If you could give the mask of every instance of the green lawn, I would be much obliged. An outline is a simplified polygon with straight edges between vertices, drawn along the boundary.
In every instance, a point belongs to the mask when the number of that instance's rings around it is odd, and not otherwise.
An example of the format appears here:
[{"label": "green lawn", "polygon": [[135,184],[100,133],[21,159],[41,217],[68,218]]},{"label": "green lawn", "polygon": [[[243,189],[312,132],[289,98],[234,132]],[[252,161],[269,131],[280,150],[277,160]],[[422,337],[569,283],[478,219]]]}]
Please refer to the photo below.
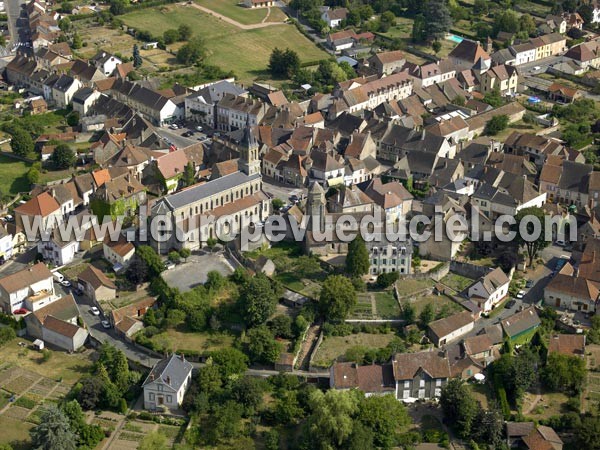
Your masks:
[{"label": "green lawn", "polygon": [[472,284],[474,280],[454,273],[450,273],[440,281],[445,285],[450,287],[458,292],[462,291]]},{"label": "green lawn", "polygon": [[393,338],[394,333],[382,334],[359,333],[346,336],[329,336],[324,339],[316,354],[315,359],[316,365],[323,367],[328,367],[332,364],[334,360],[342,361],[345,354],[350,348],[357,346],[362,346],[370,348],[379,348],[386,347]]},{"label": "green lawn", "polygon": [[397,282],[397,287],[399,295],[402,296],[413,294],[423,290],[429,287],[433,287],[435,283],[432,279],[405,279],[398,283]]},{"label": "green lawn", "polygon": [[139,29],[149,31],[154,35],[162,35],[166,29],[176,28],[183,23],[189,25],[195,33],[204,39],[209,53],[207,62],[221,67],[226,70],[233,70],[239,80],[247,83],[259,77],[268,78],[269,74],[266,71],[271,52],[275,47],[295,49],[303,63],[314,62],[328,58],[328,54],[318,48],[292,25],[279,25],[253,30],[242,30],[194,8],[182,6],[143,9],[121,16],[122,20],[129,26]]},{"label": "green lawn", "polygon": [[0,444],[11,444],[12,448],[17,449],[24,449],[30,447],[30,441],[29,430],[35,425],[24,421],[11,418],[1,414],[0,419],[0,428],[3,432],[0,432]]},{"label": "green lawn", "polygon": [[3,195],[12,194],[10,195],[15,195],[20,192],[28,192],[30,189],[30,185],[26,177],[26,174],[29,168],[29,164],[9,157],[4,155],[0,154],[0,190]]},{"label": "green lawn", "polygon": [[400,314],[400,311],[398,303],[394,296],[392,291],[376,292],[375,294],[376,310],[378,316],[385,319],[389,319],[398,318]]},{"label": "green lawn", "polygon": [[166,331],[158,334],[151,338],[152,341],[161,345],[167,350],[174,352],[181,350],[191,350],[201,352],[208,352],[231,346],[233,344],[234,336],[223,333],[211,333],[183,332],[172,329]]},{"label": "green lawn", "polygon": [[198,4],[230,18],[242,24],[254,24],[259,23],[267,16],[267,8],[252,9],[246,8],[235,0],[195,0]]}]

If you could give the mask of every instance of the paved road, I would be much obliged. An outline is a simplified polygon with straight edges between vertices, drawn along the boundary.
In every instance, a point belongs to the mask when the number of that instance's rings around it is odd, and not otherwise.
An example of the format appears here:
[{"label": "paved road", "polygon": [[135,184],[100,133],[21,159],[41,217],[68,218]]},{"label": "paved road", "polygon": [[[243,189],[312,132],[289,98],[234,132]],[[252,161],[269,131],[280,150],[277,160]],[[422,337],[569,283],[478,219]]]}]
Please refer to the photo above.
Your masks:
[{"label": "paved road", "polygon": [[263,191],[264,191],[270,194],[275,198],[279,198],[286,203],[289,203],[289,197],[292,195],[296,195],[300,197],[302,195],[306,195],[307,189],[292,186],[277,182],[272,179],[267,177],[263,177]]},{"label": "paved road", "polygon": [[8,26],[10,34],[10,42],[15,45],[19,42],[29,42],[29,34],[28,25],[26,17],[26,12],[24,9],[26,2],[22,0],[6,0],[5,3],[6,14],[8,15]]}]

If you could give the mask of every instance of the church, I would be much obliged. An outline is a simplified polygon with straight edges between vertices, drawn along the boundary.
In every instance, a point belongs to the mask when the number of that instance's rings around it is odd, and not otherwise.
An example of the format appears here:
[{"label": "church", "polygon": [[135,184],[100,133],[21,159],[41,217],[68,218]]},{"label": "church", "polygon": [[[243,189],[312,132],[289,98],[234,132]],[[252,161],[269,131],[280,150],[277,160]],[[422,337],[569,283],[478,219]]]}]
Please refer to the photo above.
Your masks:
[{"label": "church", "polygon": [[226,234],[249,223],[257,224],[267,219],[270,213],[270,200],[263,190],[259,154],[259,146],[252,128],[246,125],[239,147],[240,157],[238,161],[238,171],[220,177],[204,183],[194,185],[159,199],[151,209],[150,224],[157,217],[166,218],[170,231],[160,239],[154,239],[150,228],[149,233],[152,245],[160,254],[165,254],[174,249],[179,250],[183,248],[194,250],[201,248],[209,239],[217,239],[216,219],[228,216],[231,226],[225,229]]}]

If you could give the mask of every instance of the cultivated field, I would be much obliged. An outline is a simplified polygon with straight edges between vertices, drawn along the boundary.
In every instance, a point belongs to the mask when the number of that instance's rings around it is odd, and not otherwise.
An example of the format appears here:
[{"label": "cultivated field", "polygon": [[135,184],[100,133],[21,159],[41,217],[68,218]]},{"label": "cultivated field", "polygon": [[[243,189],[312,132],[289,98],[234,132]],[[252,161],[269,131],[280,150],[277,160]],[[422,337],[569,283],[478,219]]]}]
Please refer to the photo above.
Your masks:
[{"label": "cultivated field", "polygon": [[161,35],[168,29],[176,28],[183,23],[189,25],[195,33],[203,38],[210,53],[206,62],[219,66],[225,70],[233,70],[240,81],[247,83],[258,77],[268,77],[266,70],[271,52],[275,47],[292,48],[297,51],[302,62],[315,62],[328,57],[327,53],[318,48],[292,25],[278,25],[252,30],[243,30],[190,6],[172,6],[140,10],[121,16],[122,20],[129,26],[137,29],[149,31],[154,35]]},{"label": "cultivated field", "polygon": [[31,344],[20,337],[0,348],[0,431],[0,444],[9,444],[16,449],[29,447],[29,430],[39,423],[39,419],[42,409],[49,404],[55,404],[71,390],[72,385],[89,372],[92,364],[91,357],[91,352],[87,351],[82,354],[75,354],[69,355],[63,352],[52,352],[49,361],[43,361],[41,353],[19,345],[20,341]]}]

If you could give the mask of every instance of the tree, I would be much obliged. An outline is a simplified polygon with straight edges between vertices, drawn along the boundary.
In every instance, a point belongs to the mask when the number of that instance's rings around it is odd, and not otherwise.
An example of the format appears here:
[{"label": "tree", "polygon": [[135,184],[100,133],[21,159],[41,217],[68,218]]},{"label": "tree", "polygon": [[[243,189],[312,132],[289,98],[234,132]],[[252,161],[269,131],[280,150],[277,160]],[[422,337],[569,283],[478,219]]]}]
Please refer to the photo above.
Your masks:
[{"label": "tree", "polygon": [[185,41],[189,40],[192,36],[192,30],[190,26],[186,24],[181,24],[178,28],[179,40],[181,41]]},{"label": "tree", "polygon": [[52,154],[50,159],[56,169],[65,169],[70,167],[75,163],[76,159],[75,152],[66,144],[62,143],[57,145]]},{"label": "tree", "polygon": [[33,428],[30,432],[33,447],[37,449],[46,450],[75,450],[76,446],[76,436],[71,430],[68,417],[56,406],[52,405],[44,410],[40,417],[40,424]]},{"label": "tree", "polygon": [[79,112],[75,111],[71,111],[67,116],[66,118],[68,126],[74,127],[78,126],[80,121],[80,116]]},{"label": "tree", "polygon": [[136,254],[138,258],[143,261],[148,269],[148,274],[151,280],[155,278],[164,270],[164,266],[160,257],[153,248],[147,245],[142,245],[136,248]]},{"label": "tree", "polygon": [[278,315],[269,322],[268,326],[276,337],[287,339],[293,339],[292,326],[292,320],[290,316],[286,315]]},{"label": "tree", "polygon": [[412,324],[415,322],[416,316],[416,312],[413,306],[409,304],[406,304],[403,309],[402,312],[402,319],[408,324]]},{"label": "tree", "polygon": [[71,14],[73,10],[73,5],[71,2],[65,1],[61,3],[59,10],[62,13],[67,14]]},{"label": "tree", "polygon": [[454,378],[450,380],[441,390],[440,403],[446,420],[453,425],[461,438],[468,438],[471,432],[474,421],[478,411],[478,406],[467,387],[462,380]]},{"label": "tree", "polygon": [[167,29],[163,34],[163,40],[166,45],[168,45],[174,43],[178,41],[180,36],[179,31],[175,29]]},{"label": "tree", "polygon": [[147,280],[148,274],[148,268],[146,264],[143,260],[138,257],[135,257],[129,266],[125,274],[126,278],[132,283],[137,286]]},{"label": "tree", "polygon": [[234,348],[222,348],[224,349],[217,350],[210,353],[210,357],[212,358],[213,364],[217,366],[220,372],[222,379],[227,379],[235,375],[243,374],[247,370],[248,359],[246,355],[239,350]]},{"label": "tree", "polygon": [[361,401],[358,414],[358,420],[374,432],[374,441],[377,447],[386,448],[394,447],[397,428],[407,426],[411,421],[405,406],[390,395],[367,397]]},{"label": "tree", "polygon": [[272,75],[277,78],[292,78],[300,67],[300,60],[298,55],[295,51],[288,48],[282,50],[276,47],[273,50],[270,56],[268,68]]},{"label": "tree", "polygon": [[[528,207],[519,211],[515,217],[516,223],[514,230],[516,233],[516,241],[521,246],[525,246],[529,259],[529,265],[531,265],[538,253],[548,245],[545,235],[545,215],[543,209],[536,207]],[[540,233],[537,237],[532,235],[535,229],[539,229]],[[526,233],[521,233],[521,229],[525,229]]]},{"label": "tree", "polygon": [[389,287],[397,281],[399,277],[398,272],[384,272],[386,273],[382,273],[377,276],[377,286],[378,286],[383,289],[387,289]]},{"label": "tree", "polygon": [[138,450],[161,450],[168,447],[167,437],[163,434],[157,431],[153,431],[148,434],[146,434],[138,446]]},{"label": "tree", "polygon": [[36,184],[39,182],[41,175],[38,169],[34,167],[32,167],[28,170],[27,175],[27,179],[30,184]]},{"label": "tree", "polygon": [[253,362],[268,363],[275,363],[279,357],[281,350],[280,344],[274,339],[269,329],[266,326],[262,325],[258,327],[250,329],[246,335],[248,342],[247,347],[250,358]]},{"label": "tree", "polygon": [[347,278],[341,275],[330,275],[325,280],[321,289],[318,307],[322,316],[331,321],[344,320],[352,307],[356,304],[356,293],[351,281]]},{"label": "tree", "polygon": [[580,427],[577,430],[576,437],[576,441],[579,446],[578,448],[590,450],[600,450],[600,416],[596,415],[597,416],[583,416]]},{"label": "tree", "polygon": [[436,54],[440,52],[442,48],[442,43],[438,40],[434,40],[431,45],[434,52]]},{"label": "tree", "polygon": [[73,34],[72,39],[71,47],[74,49],[78,49],[82,48],[83,44],[83,42],[81,36],[77,32]]},{"label": "tree", "polygon": [[414,18],[411,35],[412,42],[423,42],[427,37],[427,26],[425,21],[425,17],[422,15],[418,15]]},{"label": "tree", "polygon": [[325,393],[317,390],[310,393],[308,402],[309,407],[312,412],[307,421],[309,437],[313,443],[312,448],[321,449],[344,448],[344,444],[348,442],[349,438],[352,434],[354,421],[353,418],[359,409],[360,398],[363,394],[355,390],[347,391],[329,390]]},{"label": "tree", "polygon": [[346,273],[352,277],[359,277],[368,273],[370,265],[369,254],[364,241],[359,233],[350,243],[348,247],[348,251],[346,259]]},{"label": "tree", "polygon": [[184,182],[186,186],[192,186],[195,182],[195,169],[194,164],[191,160],[185,167],[183,177],[183,182]]},{"label": "tree", "polygon": [[181,64],[190,65],[199,63],[203,61],[206,56],[206,48],[204,40],[201,37],[197,36],[188,41],[185,45],[181,47],[177,53],[177,59]]},{"label": "tree", "polygon": [[225,438],[232,438],[239,435],[241,426],[242,410],[241,405],[237,404],[233,401],[228,401],[223,404],[220,404],[216,406],[208,420],[208,423],[206,428],[208,436],[209,442],[214,445],[222,439]]},{"label": "tree", "polygon": [[425,13],[425,22],[427,25],[426,32],[428,39],[443,39],[452,26],[452,21],[450,13],[445,0],[428,0]]},{"label": "tree", "polygon": [[191,250],[188,248],[182,248],[179,252],[180,256],[186,261],[191,255]]},{"label": "tree", "polygon": [[82,380],[81,384],[81,388],[79,391],[77,399],[80,404],[84,409],[89,410],[96,409],[100,405],[102,396],[104,391],[104,385],[103,380],[96,376],[91,376]]},{"label": "tree", "polygon": [[535,32],[537,27],[534,18],[529,14],[522,14],[519,19],[519,30],[524,33],[528,35],[533,35]]},{"label": "tree", "polygon": [[19,156],[26,157],[33,151],[34,147],[34,143],[32,138],[29,132],[28,132],[19,125],[10,128],[9,132],[11,135],[11,143],[10,141],[11,148],[14,153]]},{"label": "tree", "polygon": [[479,409],[472,432],[473,436],[477,442],[483,442],[491,446],[491,448],[499,448],[502,440],[503,432],[503,418],[498,408],[493,405],[492,409],[486,410],[479,408]]},{"label": "tree", "polygon": [[139,49],[138,45],[134,43],[132,53],[133,65],[136,69],[142,66],[143,62]]},{"label": "tree", "polygon": [[180,253],[174,250],[170,252],[169,251],[168,258],[169,260],[176,264],[177,264],[180,262],[181,258]]},{"label": "tree", "polygon": [[278,198],[274,198],[272,201],[272,206],[275,211],[277,211],[281,209],[281,208],[285,206],[285,202],[282,200]]},{"label": "tree", "polygon": [[72,30],[72,23],[70,19],[67,17],[63,17],[65,18],[60,19],[58,23],[59,27],[62,31],[66,33]]},{"label": "tree", "polygon": [[520,25],[519,22],[519,17],[515,11],[509,9],[503,11],[495,17],[494,24],[494,36],[498,34],[501,30],[508,33],[518,33]]},{"label": "tree", "polygon": [[94,448],[105,436],[102,428],[98,425],[87,424],[85,420],[85,416],[79,403],[75,400],[72,400],[61,405],[61,409],[67,417],[69,421],[71,430],[77,437],[77,443],[79,447]]},{"label": "tree", "polygon": [[252,416],[262,402],[263,386],[261,381],[254,377],[246,376],[242,376],[235,381],[231,390],[232,398],[244,408],[245,416]]},{"label": "tree", "polygon": [[487,123],[484,130],[484,133],[491,136],[496,135],[505,129],[506,129],[509,123],[509,119],[507,115],[501,114],[503,115],[498,115],[491,118]]},{"label": "tree", "polygon": [[557,353],[553,353],[548,356],[546,365],[541,372],[541,379],[549,390],[562,391],[568,394],[575,395],[582,391],[586,375],[585,361],[578,357],[566,355],[562,355]]},{"label": "tree", "polygon": [[264,324],[267,320],[275,311],[277,302],[277,298],[270,281],[264,274],[259,274],[251,279],[244,289],[240,298],[245,322],[248,327]]},{"label": "tree", "polygon": [[498,89],[494,89],[494,90],[485,94],[483,100],[486,103],[495,108],[501,106],[503,102],[500,92]]},{"label": "tree", "polygon": [[419,321],[422,328],[426,328],[429,324],[430,322],[434,320],[435,316],[435,311],[432,303],[427,303],[421,312],[419,316]]},{"label": "tree", "polygon": [[126,9],[129,5],[129,0],[110,0],[110,13],[114,15],[120,15],[125,13]]}]

